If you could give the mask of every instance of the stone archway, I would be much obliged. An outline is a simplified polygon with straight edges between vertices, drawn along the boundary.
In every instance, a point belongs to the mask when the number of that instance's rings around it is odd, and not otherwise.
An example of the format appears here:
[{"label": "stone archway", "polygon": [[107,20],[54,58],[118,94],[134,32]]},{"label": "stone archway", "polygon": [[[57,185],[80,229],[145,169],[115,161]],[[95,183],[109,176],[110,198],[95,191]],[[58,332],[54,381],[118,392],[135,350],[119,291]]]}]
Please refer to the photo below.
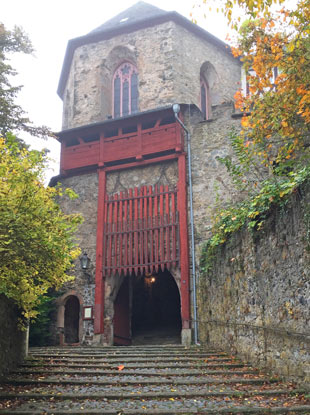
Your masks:
[{"label": "stone archway", "polygon": [[80,308],[80,304],[78,298],[72,295],[67,297],[65,305],[64,320],[64,339],[65,343],[70,344],[75,343],[79,343],[79,328]]},{"label": "stone archway", "polygon": [[166,270],[151,274],[147,273],[137,275],[133,274],[125,276],[118,287],[115,299],[111,305],[114,309],[113,318],[113,336],[115,345],[148,344],[181,343],[181,337],[182,322],[181,313],[181,302],[178,277],[176,280],[170,271]]},{"label": "stone archway", "polygon": [[81,343],[83,333],[82,330],[82,317],[81,313],[83,302],[81,295],[75,290],[71,290],[65,294],[57,300],[58,305],[57,322],[57,326],[59,334],[59,341],[60,345],[76,344]]},{"label": "stone archway", "polygon": [[133,343],[180,343],[180,336],[182,327],[180,294],[178,286],[173,276],[167,269],[152,275],[146,274],[139,278],[134,279],[132,293],[132,313],[131,320]]}]

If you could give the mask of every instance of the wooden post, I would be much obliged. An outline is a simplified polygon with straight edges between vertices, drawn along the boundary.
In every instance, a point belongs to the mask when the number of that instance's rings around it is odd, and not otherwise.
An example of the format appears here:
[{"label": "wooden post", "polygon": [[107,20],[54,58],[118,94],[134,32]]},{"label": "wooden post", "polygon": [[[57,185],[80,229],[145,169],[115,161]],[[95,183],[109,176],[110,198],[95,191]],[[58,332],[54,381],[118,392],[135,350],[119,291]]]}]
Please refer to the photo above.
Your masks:
[{"label": "wooden post", "polygon": [[104,329],[104,321],[103,317],[104,309],[105,282],[105,278],[103,274],[103,250],[104,226],[106,185],[106,173],[102,168],[98,172],[99,179],[98,182],[98,199],[97,222],[96,254],[96,263],[95,286],[95,298],[94,321],[94,330],[95,334],[103,333]]},{"label": "wooden post", "polygon": [[181,293],[181,306],[182,328],[190,328],[190,301],[189,278],[189,253],[188,232],[187,209],[187,196],[186,173],[186,158],[185,154],[181,154],[178,159],[179,180],[178,183],[178,207],[179,215],[180,237],[180,257],[181,279],[181,285],[180,289]]}]

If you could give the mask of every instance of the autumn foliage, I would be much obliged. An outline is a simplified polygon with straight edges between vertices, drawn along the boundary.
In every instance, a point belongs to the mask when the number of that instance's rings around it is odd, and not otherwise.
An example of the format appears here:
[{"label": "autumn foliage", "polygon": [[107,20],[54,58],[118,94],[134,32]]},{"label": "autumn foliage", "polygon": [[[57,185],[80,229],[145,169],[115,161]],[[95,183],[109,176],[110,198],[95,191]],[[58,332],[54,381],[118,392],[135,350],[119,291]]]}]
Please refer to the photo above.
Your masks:
[{"label": "autumn foliage", "polygon": [[296,2],[286,2],[282,0],[225,0],[219,1],[203,0],[200,6],[205,8],[206,14],[208,9],[222,11],[226,17],[233,33],[228,37],[234,44],[232,51],[233,55],[241,60],[247,83],[247,88],[239,89],[235,95],[236,108],[245,114],[242,120],[242,134],[244,138],[245,152],[256,159],[261,164],[269,168],[282,166],[295,166],[297,161],[309,157],[310,137],[309,132],[310,114],[310,0],[300,0]]},{"label": "autumn foliage", "polygon": [[[231,131],[232,155],[219,160],[225,164],[240,195],[241,201],[220,206],[214,218],[211,238],[205,245],[201,265],[202,272],[206,272],[210,266],[213,253],[216,246],[226,242],[230,235],[246,225],[253,233],[263,229],[265,221],[274,205],[284,207],[293,193],[297,192],[302,184],[310,180],[310,59],[310,0],[302,0],[289,2],[270,0],[224,0],[216,2],[216,7],[221,8],[235,34],[229,37],[235,42],[231,53],[242,62],[246,85],[235,92],[235,105],[242,115],[241,131]],[[203,0],[207,7],[213,5],[213,0]],[[242,10],[244,18],[239,17]]]},{"label": "autumn foliage", "polygon": [[300,1],[295,10],[290,11],[283,7],[278,13],[268,15],[245,21],[241,27],[239,33],[238,47],[233,49],[233,53],[240,56],[243,63],[248,85],[247,94],[238,90],[235,96],[237,108],[245,113],[242,122],[242,132],[250,146],[249,150],[260,156],[263,163],[267,166],[288,164],[292,165],[291,161],[308,155],[310,115],[310,45],[309,32],[310,2]]}]

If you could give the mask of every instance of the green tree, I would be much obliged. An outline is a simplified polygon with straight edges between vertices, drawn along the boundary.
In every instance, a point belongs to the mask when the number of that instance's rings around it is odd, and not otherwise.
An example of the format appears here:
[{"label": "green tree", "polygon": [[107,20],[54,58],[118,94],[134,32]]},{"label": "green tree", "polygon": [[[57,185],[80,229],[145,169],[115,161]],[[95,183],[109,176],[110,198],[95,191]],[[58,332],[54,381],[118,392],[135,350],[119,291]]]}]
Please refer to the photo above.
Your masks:
[{"label": "green tree", "polygon": [[[5,140],[0,137],[0,252],[1,256],[0,267],[0,293],[4,294],[18,305],[26,319],[34,317],[38,313],[35,309],[41,296],[47,292],[50,287],[58,289],[66,282],[73,279],[67,274],[72,265],[72,260],[78,256],[79,250],[74,241],[74,233],[82,218],[77,214],[66,215],[62,213],[56,200],[64,194],[60,187],[44,187],[43,182],[43,176],[47,161],[47,157],[44,152],[32,151],[20,146],[15,137],[8,133]],[[66,191],[69,197],[77,197],[72,190]]]},{"label": "green tree", "polygon": [[[44,302],[44,295],[50,289],[58,289],[66,282],[73,279],[68,275],[74,259],[79,254],[79,250],[74,240],[74,233],[82,218],[78,215],[66,215],[61,212],[56,200],[63,195],[61,187],[44,187],[44,172],[48,159],[44,151],[40,152],[27,149],[23,142],[12,135],[10,131],[18,132],[25,131],[35,136],[43,137],[51,133],[47,127],[34,127],[21,107],[14,102],[21,87],[11,86],[12,76],[17,74],[9,63],[8,56],[13,52],[32,53],[33,49],[30,41],[21,28],[16,27],[12,30],[6,30],[3,24],[0,24],[0,258],[0,293],[4,294],[18,305],[25,320],[33,319],[38,313],[40,303]],[[68,197],[78,197],[70,190],[66,190]]]},{"label": "green tree", "polygon": [[8,131],[25,131],[34,136],[45,137],[52,134],[50,130],[44,126],[37,127],[33,125],[23,110],[15,101],[17,95],[21,88],[21,86],[13,86],[11,81],[16,72],[13,67],[9,64],[9,55],[12,53],[23,53],[30,54],[33,52],[33,48],[29,39],[20,27],[16,27],[12,30],[7,30],[4,25],[0,22],[0,133],[3,137]]}]

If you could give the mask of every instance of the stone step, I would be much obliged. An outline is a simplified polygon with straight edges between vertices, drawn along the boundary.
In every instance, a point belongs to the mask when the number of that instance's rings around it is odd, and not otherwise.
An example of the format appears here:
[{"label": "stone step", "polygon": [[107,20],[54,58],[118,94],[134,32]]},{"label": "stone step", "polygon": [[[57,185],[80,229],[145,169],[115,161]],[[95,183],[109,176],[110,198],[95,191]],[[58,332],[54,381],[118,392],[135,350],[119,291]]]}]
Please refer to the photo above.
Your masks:
[{"label": "stone step", "polygon": [[[245,368],[250,367],[241,363],[217,363],[211,364],[203,363],[205,364],[190,363],[186,363],[186,362],[178,364],[178,363],[150,363],[142,363],[138,364],[132,363],[127,363],[125,367],[133,369],[150,368],[180,368],[178,369],[187,368],[194,368],[204,370],[202,369],[213,368]],[[98,370],[101,369],[117,369],[118,366],[123,364],[124,362],[120,360],[113,365],[109,363],[106,363],[101,366],[92,364],[88,364],[75,365],[75,368],[93,368]],[[56,365],[53,365],[53,367],[70,367],[70,365],[64,364],[60,364]],[[37,365],[37,367],[46,367],[46,369],[51,368],[51,365]]]},{"label": "stone step", "polygon": [[[147,358],[166,357],[171,357],[171,358],[180,356],[181,353],[174,352],[161,352],[156,353],[152,352],[138,353],[124,353],[119,352],[115,353],[33,353],[29,356],[29,360],[33,359],[44,358],[44,359],[51,358],[61,358],[59,357],[70,358],[78,357],[83,358],[92,358],[94,359],[103,358],[107,359],[122,356],[125,358],[142,358],[149,357]],[[225,353],[214,353],[206,352],[202,353],[194,352],[186,351],[188,352],[182,352],[181,354],[183,357],[204,358],[222,358],[233,357]]]},{"label": "stone step", "polygon": [[144,376],[168,376],[172,377],[177,376],[216,375],[228,376],[243,375],[247,376],[252,375],[257,375],[259,371],[255,370],[209,370],[185,370],[171,371],[167,372],[165,368],[160,370],[153,371],[137,371],[136,369],[130,370],[123,369],[122,371],[116,370],[110,370],[98,371],[98,369],[89,371],[72,370],[56,369],[52,369],[49,367],[43,370],[31,369],[18,369],[11,372],[17,374],[39,374],[43,375],[50,374],[77,375],[85,376],[86,375],[92,375],[99,376],[97,375],[108,376],[116,375],[121,376],[133,375]]},{"label": "stone step", "polygon": [[126,348],[107,348],[103,354],[100,347],[95,357],[92,353],[93,348],[64,348],[32,349],[33,356],[26,363],[11,374],[6,383],[0,384],[0,412],[6,414],[81,414],[146,415],[167,414],[238,414],[310,414],[310,398],[304,390],[295,388],[290,384],[270,379],[249,366],[222,352],[196,348],[172,347],[166,348],[132,347]]},{"label": "stone step", "polygon": [[301,389],[296,389],[292,391],[289,391],[285,389],[256,390],[246,390],[222,389],[213,391],[207,390],[200,390],[184,391],[180,392],[176,391],[161,391],[143,392],[143,396],[141,392],[124,392],[123,390],[120,392],[105,392],[83,393],[79,392],[69,393],[53,393],[45,392],[41,393],[25,392],[18,393],[2,392],[0,394],[0,400],[5,399],[20,399],[18,400],[33,399],[35,400],[45,398],[43,399],[62,400],[72,400],[76,401],[81,400],[102,400],[106,399],[111,400],[133,400],[165,398],[163,399],[197,398],[230,397],[246,398],[249,397],[262,396],[275,398],[279,396],[300,395],[305,395],[308,391]]},{"label": "stone step", "polygon": [[162,378],[140,379],[136,377],[132,379],[125,378],[125,380],[120,378],[115,380],[111,379],[103,380],[95,380],[92,378],[84,379],[86,378],[80,379],[47,378],[29,379],[24,378],[16,379],[7,379],[4,384],[17,385],[84,385],[99,385],[103,386],[108,385],[126,386],[127,385],[146,385],[150,386],[155,385],[171,385],[171,389],[175,385],[206,385],[210,384],[214,385],[225,384],[252,385],[259,385],[276,383],[276,380],[270,380],[267,378],[254,378],[250,379],[246,378],[219,378],[217,379],[205,377],[197,377],[189,380],[179,379],[174,379]]},{"label": "stone step", "polygon": [[[221,390],[220,392],[186,393],[181,396],[164,393],[133,394],[127,395],[122,393],[114,394],[73,394],[47,394],[43,395],[31,393],[14,395],[6,395],[8,406],[13,403],[20,402],[18,410],[1,411],[4,413],[19,413],[24,410],[34,414],[39,409],[38,413],[69,414],[76,413],[80,414],[95,413],[105,414],[109,413],[142,415],[157,414],[174,414],[181,413],[186,414],[231,413],[263,413],[267,414],[276,413],[301,413],[309,415],[310,404],[309,399],[307,404],[296,405],[296,398],[298,391],[294,391],[291,395],[285,391],[278,391],[244,392],[228,390]],[[303,395],[298,395],[299,399],[303,399]]]},{"label": "stone step", "polygon": [[60,353],[64,354],[71,353],[78,353],[82,354],[85,353],[89,354],[96,353],[139,353],[147,353],[152,352],[156,353],[167,352],[171,352],[175,353],[182,352],[207,352],[211,353],[224,352],[221,350],[213,349],[197,346],[192,346],[188,347],[180,345],[146,345],[144,346],[119,346],[89,347],[68,346],[64,347],[47,347],[45,348],[33,347],[29,349],[29,353],[33,354],[42,353],[40,354],[53,353]]},{"label": "stone step", "polygon": [[3,414],[12,415],[93,415],[137,415],[137,410],[139,415],[190,415],[195,414],[199,415],[234,414],[242,415],[253,414],[269,415],[274,414],[309,415],[310,411],[310,406],[306,405],[304,406],[279,407],[267,408],[259,407],[237,406],[229,408],[203,409],[187,408],[189,409],[145,409],[141,408],[137,409],[122,409],[120,413],[119,409],[102,409],[98,410],[94,409],[89,409],[75,410],[69,409],[68,411],[64,410],[44,410],[44,412],[31,409],[27,411],[13,410],[6,410],[2,411]]},{"label": "stone step", "polygon": [[[109,363],[109,364],[122,362],[123,363],[145,363],[150,361],[151,358],[152,363],[156,364],[160,362],[168,362],[166,363],[177,362],[175,363],[182,362],[204,363],[213,362],[238,362],[240,360],[229,357],[204,358],[198,357],[199,358],[193,357],[160,357],[152,358],[146,357],[140,358],[120,356],[116,358],[115,356],[107,358],[93,358],[95,357],[83,358],[71,357],[69,358],[65,357],[61,357],[49,358],[54,362],[77,362],[79,363],[87,361],[88,362],[93,362],[94,364],[101,363]],[[39,358],[34,358],[31,362],[40,362],[43,361]]]}]

